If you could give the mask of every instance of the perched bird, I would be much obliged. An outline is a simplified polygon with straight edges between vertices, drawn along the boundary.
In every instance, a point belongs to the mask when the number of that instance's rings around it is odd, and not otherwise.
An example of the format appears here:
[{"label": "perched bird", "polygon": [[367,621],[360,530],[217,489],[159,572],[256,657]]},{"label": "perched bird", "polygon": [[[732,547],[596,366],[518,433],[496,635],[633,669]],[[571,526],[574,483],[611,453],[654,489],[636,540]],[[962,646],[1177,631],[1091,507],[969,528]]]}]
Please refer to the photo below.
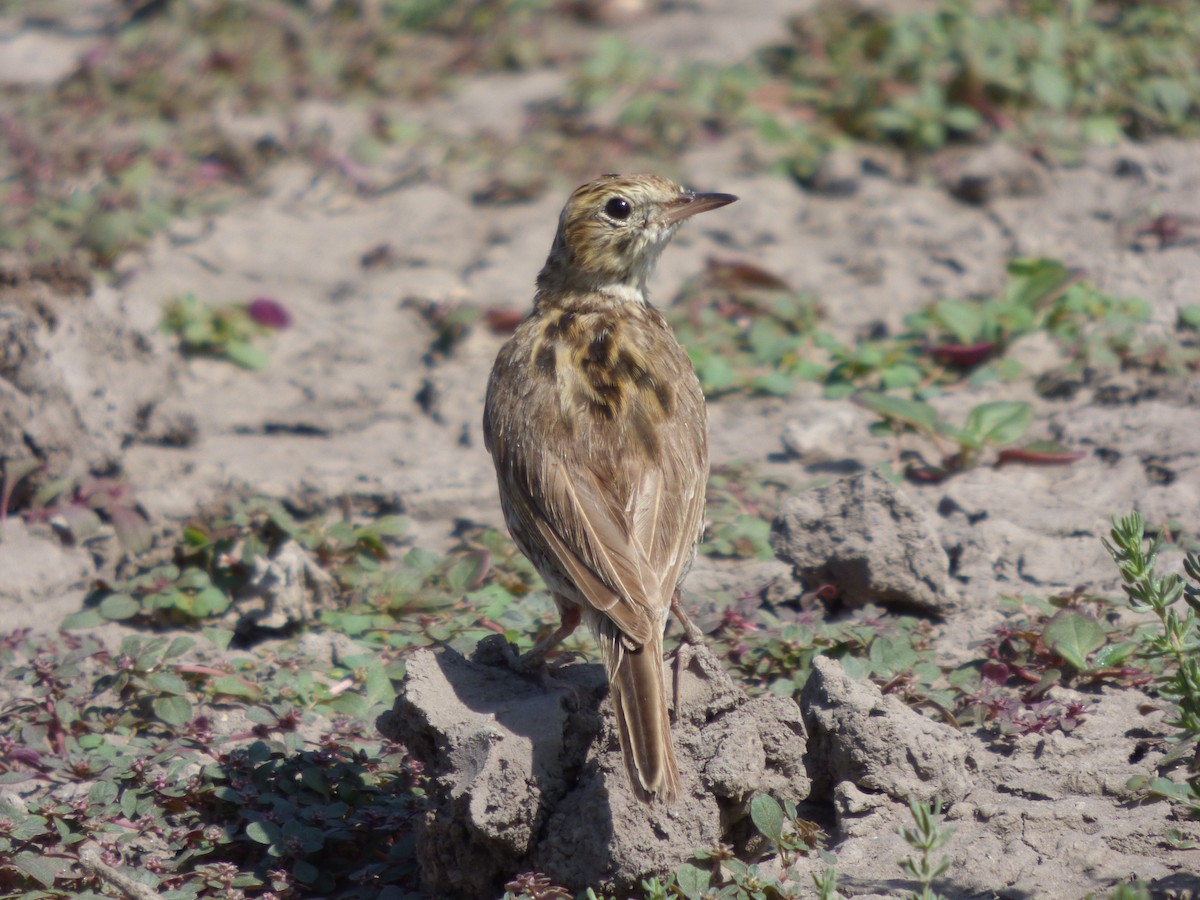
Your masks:
[{"label": "perched bird", "polygon": [[505,520],[516,543],[538,568],[553,594],[562,619],[559,628],[521,660],[537,663],[584,620],[597,637],[609,680],[619,739],[632,787],[638,799],[673,801],[681,790],[664,687],[663,635],[671,609],[690,627],[678,605],[678,587],[691,564],[702,529],[708,465],[706,404],[692,364],[660,313],[647,301],[646,284],[659,255],[683,220],[737,200],[730,194],[691,192],[661,177],[606,175],[575,190],[563,210],[549,257],[538,277],[533,312],[499,352],[488,383],[484,421],[485,443],[495,463]]}]

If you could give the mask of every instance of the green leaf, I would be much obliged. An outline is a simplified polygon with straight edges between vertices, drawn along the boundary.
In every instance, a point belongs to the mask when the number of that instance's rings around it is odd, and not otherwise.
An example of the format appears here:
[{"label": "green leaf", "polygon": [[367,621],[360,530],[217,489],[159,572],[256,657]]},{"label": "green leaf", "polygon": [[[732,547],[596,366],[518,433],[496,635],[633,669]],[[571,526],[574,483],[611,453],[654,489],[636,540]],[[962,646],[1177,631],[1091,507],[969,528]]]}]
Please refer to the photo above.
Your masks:
[{"label": "green leaf", "polygon": [[687,900],[702,900],[707,894],[711,881],[711,872],[690,864],[686,863],[681,865],[676,874],[676,884]]},{"label": "green leaf", "polygon": [[1178,783],[1164,777],[1158,777],[1151,780],[1147,786],[1147,790],[1151,796],[1157,799],[1165,799],[1175,802],[1187,804],[1197,802],[1196,791],[1186,783]]},{"label": "green leaf", "polygon": [[1099,115],[1085,118],[1081,124],[1081,135],[1086,142],[1094,145],[1105,146],[1114,146],[1125,139],[1125,133],[1119,120],[1111,116]]},{"label": "green leaf", "polygon": [[1196,330],[1200,330],[1200,305],[1188,305],[1180,308],[1178,312],[1178,320],[1180,325]]},{"label": "green leaf", "polygon": [[964,425],[964,432],[983,443],[988,443],[1001,447],[1010,445],[1022,436],[1029,427],[1032,417],[1032,408],[1029,403],[1012,401],[998,401],[979,405],[971,410]]},{"label": "green leaf", "polygon": [[1066,109],[1072,98],[1072,86],[1063,68],[1044,63],[1035,65],[1030,75],[1031,84],[1035,94],[1041,102],[1055,111],[1060,112]]},{"label": "green leaf", "polygon": [[138,790],[126,790],[121,796],[120,801],[120,805],[122,812],[126,818],[132,819],[136,816],[138,808],[139,794]]},{"label": "green leaf", "polygon": [[886,367],[880,371],[880,380],[883,387],[888,390],[907,388],[915,388],[924,380],[925,374],[920,367],[907,362],[901,362]]},{"label": "green leaf", "polygon": [[1176,828],[1168,828],[1164,834],[1165,841],[1173,848],[1181,850],[1194,849],[1200,846],[1195,839]]},{"label": "green leaf", "polygon": [[723,392],[731,389],[737,384],[737,378],[731,365],[724,357],[716,354],[707,354],[696,364],[697,374],[704,388],[706,394],[713,394]]},{"label": "green leaf", "polygon": [[155,715],[165,723],[175,726],[183,726],[192,720],[192,707],[186,698],[180,696],[166,695],[155,699],[152,704]]},{"label": "green leaf", "polygon": [[195,639],[189,636],[181,636],[173,640],[163,656],[164,660],[172,659],[182,655],[195,644]]},{"label": "green leaf", "polygon": [[1005,299],[1016,306],[1032,309],[1042,300],[1057,290],[1073,276],[1060,261],[1046,259],[1017,259],[1009,263],[1008,272],[1010,279],[1005,288]]},{"label": "green leaf", "polygon": [[282,836],[292,842],[298,842],[307,853],[317,852],[324,846],[325,833],[320,829],[295,820],[284,823],[282,830]]},{"label": "green leaf", "polygon": [[116,593],[108,596],[100,603],[98,610],[101,616],[108,620],[122,620],[130,618],[141,612],[141,605],[128,594],[122,593]]},{"label": "green leaf", "polygon": [[773,798],[767,794],[757,793],[752,800],[750,810],[752,821],[763,836],[773,843],[777,847],[781,845],[783,838],[783,810],[779,803]]},{"label": "green leaf", "polygon": [[185,569],[181,572],[176,580],[176,585],[180,590],[197,591],[210,587],[212,583],[211,576],[206,570],[193,566]]},{"label": "green leaf", "polygon": [[936,321],[949,331],[959,344],[974,344],[982,338],[984,317],[978,304],[958,300],[946,299],[938,302],[934,305],[933,312]]},{"label": "green leaf", "polygon": [[300,884],[311,884],[316,881],[320,873],[318,868],[314,865],[305,860],[297,860],[292,867],[292,875]]},{"label": "green leaf", "polygon": [[231,361],[245,369],[258,370],[265,368],[269,363],[269,356],[262,350],[246,342],[238,340],[232,340],[224,347],[224,355]]},{"label": "green leaf", "polygon": [[980,113],[973,108],[968,106],[955,104],[947,108],[944,113],[944,122],[950,128],[960,132],[968,133],[973,132],[984,124],[984,120]]},{"label": "green leaf", "polygon": [[97,609],[91,608],[77,611],[66,616],[60,624],[60,628],[66,630],[93,628],[104,624],[108,620]]},{"label": "green leaf", "polygon": [[1093,668],[1104,668],[1122,665],[1127,659],[1139,650],[1141,644],[1135,641],[1125,641],[1102,647],[1093,654],[1091,664]]},{"label": "green leaf", "polygon": [[752,392],[774,396],[790,396],[795,388],[795,380],[792,375],[781,371],[776,371],[768,374],[756,376],[751,381],[749,386]]},{"label": "green leaf", "polygon": [[27,851],[21,851],[11,861],[12,865],[26,875],[37,881],[47,888],[52,888],[59,873],[70,864],[70,859],[53,857]]},{"label": "green leaf", "polygon": [[88,793],[88,799],[91,804],[98,807],[105,806],[117,800],[119,792],[117,787],[112,781],[98,781],[93,783]]},{"label": "green leaf", "polygon": [[255,686],[248,684],[239,678],[231,675],[215,677],[209,684],[210,689],[215,693],[224,695],[249,699],[255,699],[260,696],[261,690]]},{"label": "green leaf", "polygon": [[246,835],[254,842],[266,845],[273,845],[281,839],[281,832],[279,827],[273,823],[263,820],[250,822],[246,828]]},{"label": "green leaf", "polygon": [[464,594],[470,586],[481,581],[490,565],[490,555],[485,551],[473,551],[465,555],[451,566],[446,576],[449,589],[453,594]]},{"label": "green leaf", "polygon": [[497,583],[492,583],[467,595],[466,599],[469,605],[478,610],[482,617],[489,620],[496,621],[512,605],[516,598],[509,590]]},{"label": "green leaf", "polygon": [[368,527],[376,533],[382,536],[398,536],[404,534],[409,528],[409,519],[401,515],[385,515],[371,522]]},{"label": "green leaf", "polygon": [[932,433],[937,427],[937,413],[933,407],[924,402],[880,393],[864,392],[858,396],[863,405],[887,419],[916,429],[925,433]]},{"label": "green leaf", "polygon": [[1088,667],[1087,657],[1105,643],[1105,633],[1103,627],[1094,619],[1076,610],[1067,608],[1059,611],[1047,623],[1043,633],[1043,639],[1050,648],[1079,672],[1087,671]]},{"label": "green leaf", "polygon": [[343,614],[326,613],[322,617],[322,622],[352,637],[360,634],[375,626],[376,617],[372,615],[351,613]]},{"label": "green leaf", "polygon": [[156,691],[167,694],[182,695],[186,694],[188,690],[187,683],[175,673],[163,671],[153,673],[147,677],[147,684]]},{"label": "green leaf", "polygon": [[234,636],[233,630],[216,627],[209,627],[202,630],[202,634],[219,650],[226,650]]},{"label": "green leaf", "polygon": [[910,641],[882,636],[871,643],[868,656],[876,675],[889,678],[897,674],[908,671],[918,662],[918,654],[913,648]]},{"label": "green leaf", "polygon": [[195,595],[192,608],[194,615],[198,618],[208,617],[224,612],[230,606],[230,599],[221,589],[214,587],[209,587],[200,591]]},{"label": "green leaf", "polygon": [[377,662],[367,668],[366,689],[366,699],[368,703],[373,705],[379,703],[389,702],[395,699],[395,690],[390,679],[381,663]]}]

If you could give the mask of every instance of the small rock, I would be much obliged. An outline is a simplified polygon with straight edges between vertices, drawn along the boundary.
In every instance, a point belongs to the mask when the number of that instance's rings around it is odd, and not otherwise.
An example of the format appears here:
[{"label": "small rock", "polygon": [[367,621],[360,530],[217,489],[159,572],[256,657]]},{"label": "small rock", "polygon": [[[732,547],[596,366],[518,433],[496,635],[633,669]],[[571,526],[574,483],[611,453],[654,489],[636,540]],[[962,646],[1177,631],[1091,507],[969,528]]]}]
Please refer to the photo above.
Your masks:
[{"label": "small rock", "polygon": [[861,161],[854,153],[844,150],[831,152],[823,158],[812,175],[803,186],[816,193],[831,197],[849,197],[857,193],[860,185],[861,171]]},{"label": "small rock", "polygon": [[10,518],[0,523],[0,570],[4,575],[0,582],[0,602],[34,605],[36,601],[69,591],[73,588],[82,588],[94,573],[94,565],[90,554],[86,548],[65,546],[56,538],[39,535],[18,518]]},{"label": "small rock", "polygon": [[998,198],[1037,196],[1045,191],[1042,170],[1029,156],[1010,144],[994,143],[982,148],[947,154],[941,162],[940,181],[947,191],[958,200],[973,205],[984,205]]},{"label": "small rock", "polygon": [[924,508],[917,506],[905,491],[874,470],[791,496],[784,504],[772,527],[772,542],[778,557],[792,564],[797,575],[808,587],[831,582],[840,589],[842,602],[852,608],[873,603],[898,606],[943,616],[957,606],[957,597],[948,581],[949,560],[937,537],[932,517]]},{"label": "small rock", "polygon": [[860,408],[841,401],[832,401],[821,398],[802,402],[793,417],[785,427],[781,440],[788,453],[807,465],[836,463],[862,465],[851,458],[854,444],[852,437],[857,434],[865,435],[869,416]]},{"label": "small rock", "polygon": [[236,629],[257,628],[281,629],[313,620],[319,610],[330,605],[337,593],[337,583],[298,542],[290,540],[282,545],[271,558],[255,558],[249,586],[229,613],[237,619]]}]

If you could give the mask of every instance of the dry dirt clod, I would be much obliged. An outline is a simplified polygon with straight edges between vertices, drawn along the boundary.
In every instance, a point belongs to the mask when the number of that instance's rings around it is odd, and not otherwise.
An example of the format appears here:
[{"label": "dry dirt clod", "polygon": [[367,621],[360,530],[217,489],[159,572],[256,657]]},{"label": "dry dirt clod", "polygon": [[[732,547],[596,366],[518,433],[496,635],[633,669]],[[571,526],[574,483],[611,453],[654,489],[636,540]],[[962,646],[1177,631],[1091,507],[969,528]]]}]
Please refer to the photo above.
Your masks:
[{"label": "dry dirt clod", "polygon": [[636,889],[643,877],[672,872],[697,849],[730,840],[748,814],[748,801],[756,790],[799,801],[808,795],[804,730],[796,704],[785,698],[746,698],[707,651],[699,647],[683,675],[681,709],[674,727],[684,794],[674,805],[639,803],[628,786],[607,700],[607,681],[599,664],[567,665],[553,670],[558,687],[549,689],[502,666],[478,662],[497,638],[485,640],[473,661],[452,652],[419,651],[408,660],[405,686],[392,713],[379,719],[383,734],[405,742],[433,775],[432,803],[417,838],[424,886],[436,896],[480,897],[498,895],[505,880],[529,868],[573,889],[599,886],[619,894]]},{"label": "dry dirt clod", "polygon": [[777,555],[793,567],[806,588],[832,581],[840,589],[842,602],[853,608],[871,603],[917,610],[944,617],[957,606],[958,598],[948,580],[949,561],[935,531],[932,516],[903,490],[872,469],[864,473],[789,497],[772,526],[772,541]]},{"label": "dry dirt clod", "polygon": [[972,761],[965,740],[949,726],[930,720],[903,704],[897,697],[884,696],[872,682],[849,678],[838,661],[819,655],[799,700],[804,723],[810,737],[808,763],[815,794],[830,793],[834,798],[840,827],[852,829],[848,819],[861,816],[880,806],[917,800],[928,803],[936,797],[950,807],[973,791]]},{"label": "dry dirt clod", "polygon": [[298,542],[289,540],[282,545],[271,558],[259,557],[255,559],[247,596],[240,598],[231,614],[236,620],[236,628],[239,632],[249,628],[281,629],[315,620],[320,609],[326,608],[333,602],[338,590],[336,582]]}]

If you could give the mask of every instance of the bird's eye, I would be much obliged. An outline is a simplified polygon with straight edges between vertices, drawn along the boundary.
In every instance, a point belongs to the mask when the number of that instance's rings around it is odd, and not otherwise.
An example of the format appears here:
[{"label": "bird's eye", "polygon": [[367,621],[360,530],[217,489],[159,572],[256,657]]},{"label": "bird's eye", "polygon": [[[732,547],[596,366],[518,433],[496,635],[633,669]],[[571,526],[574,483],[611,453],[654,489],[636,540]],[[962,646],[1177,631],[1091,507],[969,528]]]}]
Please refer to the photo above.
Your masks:
[{"label": "bird's eye", "polygon": [[607,202],[605,209],[606,213],[614,219],[623,220],[628,218],[633,210],[628,200],[621,197],[614,197]]}]

